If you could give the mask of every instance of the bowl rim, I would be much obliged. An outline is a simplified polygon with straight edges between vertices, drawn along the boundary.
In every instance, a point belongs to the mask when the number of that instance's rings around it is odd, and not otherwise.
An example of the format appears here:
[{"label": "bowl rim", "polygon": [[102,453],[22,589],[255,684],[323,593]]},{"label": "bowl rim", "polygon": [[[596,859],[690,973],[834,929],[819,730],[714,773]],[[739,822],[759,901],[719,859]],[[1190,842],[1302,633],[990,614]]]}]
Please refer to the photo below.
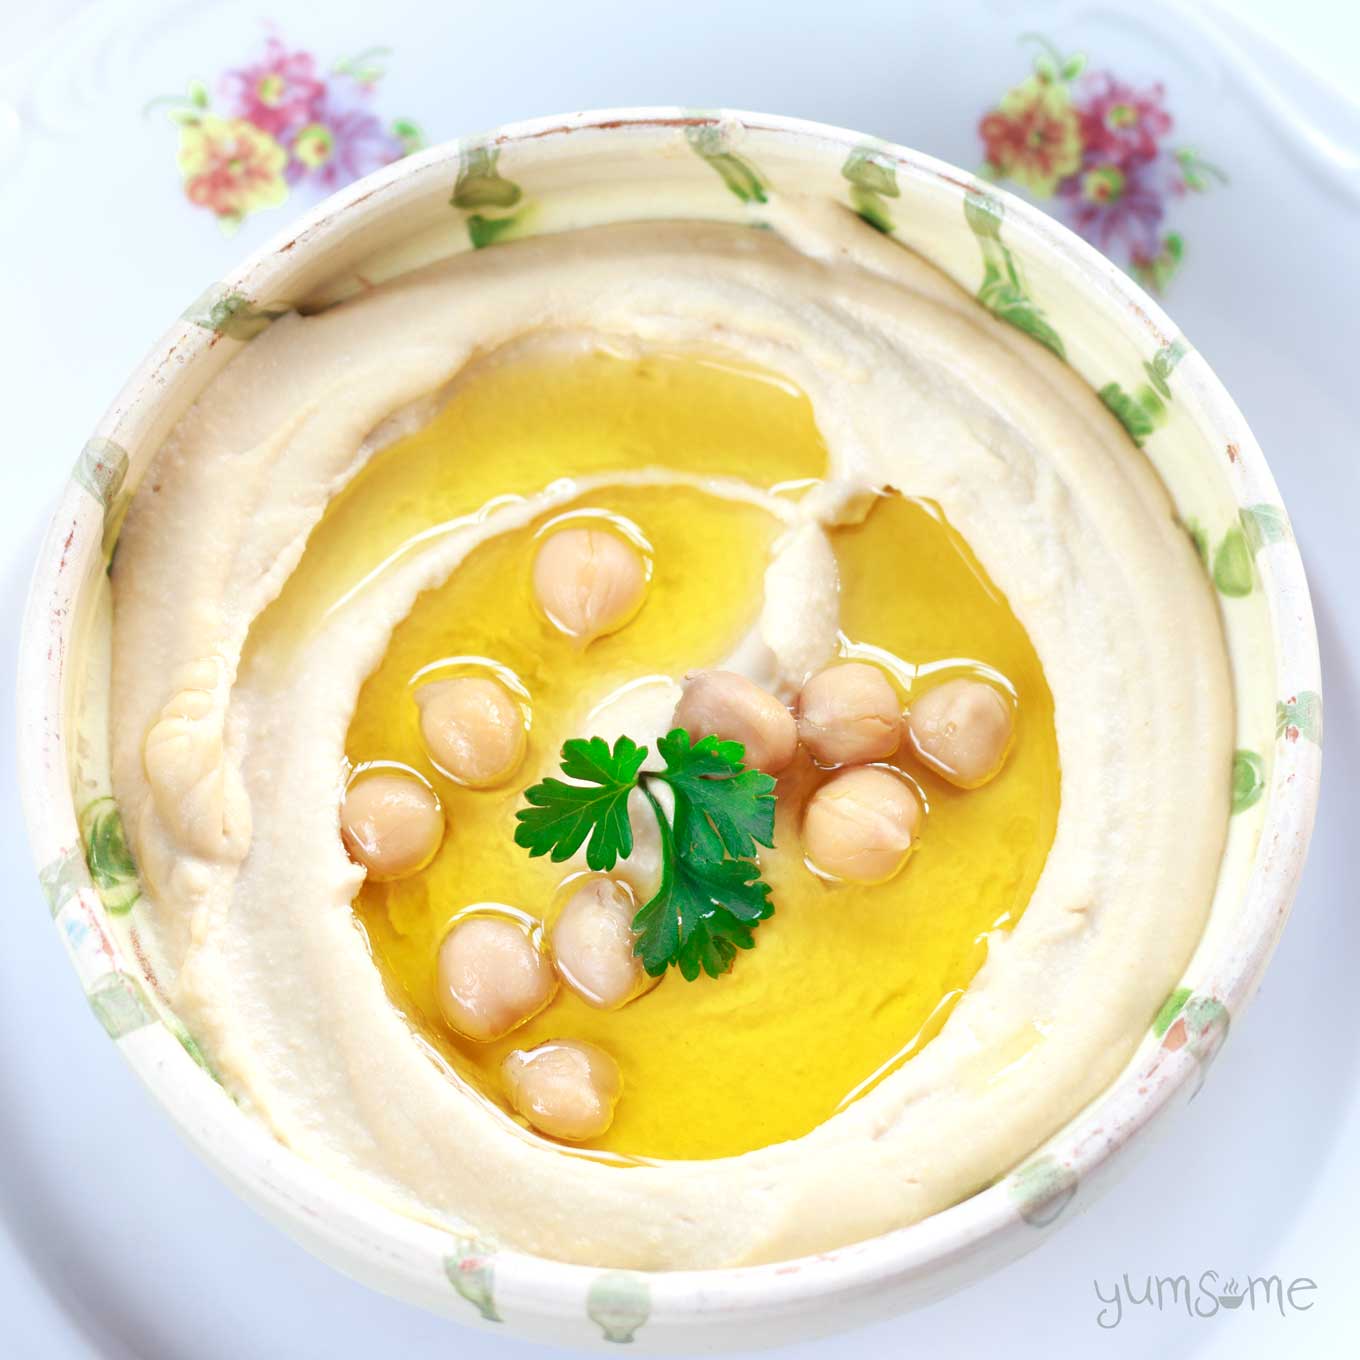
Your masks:
[{"label": "bowl rim", "polygon": [[[136,1042],[136,1035],[117,1045],[158,1101],[221,1174],[296,1235],[328,1245],[352,1273],[368,1268],[378,1287],[429,1303],[432,1292],[452,1293],[437,1263],[447,1261],[455,1230],[419,1221],[322,1171],[278,1143],[232,1103],[179,1046]],[[656,130],[714,126],[840,158],[865,145],[892,161],[898,173],[943,184],[960,197],[980,182],[966,171],[901,145],[810,120],[735,110],[658,106],[606,109],[514,122],[409,156],[341,190],[295,219],[221,278],[220,288],[256,299],[274,297],[269,281],[294,269],[302,250],[349,231],[362,204],[404,190],[422,196],[432,176],[447,185],[468,147],[502,147],[584,132],[621,137]],[[969,1198],[908,1227],[796,1261],[687,1271],[627,1272],[647,1279],[652,1322],[712,1315],[774,1316],[790,1306],[858,1296],[923,1273],[944,1271],[984,1240],[1004,1233],[1024,1218],[1005,1174]],[[71,480],[60,499],[38,558],[23,619],[17,691],[20,788],[33,852],[40,871],[80,845],[66,746],[65,675],[84,577],[79,563],[102,551],[102,512],[85,486]],[[1279,937],[1301,872],[1318,798],[1320,743],[1289,740],[1276,746],[1261,835],[1244,892],[1247,907],[1195,988],[1237,1016],[1250,998]],[[1127,1067],[1109,1088],[1043,1145],[1072,1187],[1104,1169],[1113,1154],[1203,1075],[1193,1043],[1162,1046],[1142,1072]],[[1291,533],[1257,562],[1273,635],[1277,695],[1321,689],[1316,635],[1301,556]],[[1068,229],[994,183],[984,185],[1016,221],[1110,306],[1131,314],[1160,348],[1181,334],[1158,304],[1125,273]],[[1263,454],[1236,405],[1197,351],[1191,350],[1177,371],[1177,382],[1196,399],[1201,429],[1231,433],[1228,474],[1237,495],[1282,504]],[[511,1250],[494,1250],[497,1296],[543,1317],[579,1312],[579,1301],[605,1268],[564,1263]],[[95,427],[101,435],[160,402],[220,335],[179,322],[154,345]],[[76,897],[116,967],[121,947],[98,925],[102,907],[91,889]]]}]

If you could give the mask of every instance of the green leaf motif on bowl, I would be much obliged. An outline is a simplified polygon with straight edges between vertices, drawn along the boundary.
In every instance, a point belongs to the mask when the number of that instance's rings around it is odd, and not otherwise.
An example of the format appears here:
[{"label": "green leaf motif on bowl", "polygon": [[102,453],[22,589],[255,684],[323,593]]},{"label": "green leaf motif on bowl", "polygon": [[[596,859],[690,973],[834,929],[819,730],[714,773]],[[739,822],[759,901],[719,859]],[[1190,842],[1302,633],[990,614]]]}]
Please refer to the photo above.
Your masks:
[{"label": "green leaf motif on bowl", "polygon": [[125,449],[114,441],[101,437],[92,437],[83,447],[72,474],[75,481],[97,501],[107,516],[124,484],[130,460]]},{"label": "green leaf motif on bowl", "polygon": [[91,879],[107,911],[112,915],[127,914],[140,896],[140,889],[135,862],[128,845],[124,826],[115,800],[111,797],[101,797],[88,804],[80,816],[80,829]]},{"label": "green leaf motif on bowl", "polygon": [[99,979],[87,992],[87,999],[93,1012],[110,1038],[118,1040],[135,1031],[155,1022],[156,1017],[139,982],[129,974],[114,971]]},{"label": "green leaf motif on bowl", "polygon": [[87,869],[81,847],[73,845],[39,871],[39,881],[48,902],[51,914],[54,918],[87,881]]},{"label": "green leaf motif on bowl", "polygon": [[1263,503],[1243,508],[1240,515],[1243,530],[1253,555],[1259,552],[1263,547],[1286,541],[1291,537],[1291,529],[1283,507]]},{"label": "green leaf motif on bowl", "polygon": [[518,215],[496,218],[488,217],[482,214],[471,214],[466,221],[470,241],[474,249],[483,249],[512,234],[520,222]]},{"label": "green leaf motif on bowl", "polygon": [[1292,742],[1302,738],[1317,744],[1322,740],[1322,702],[1320,694],[1314,691],[1301,691],[1296,695],[1276,703],[1276,735]]},{"label": "green leaf motif on bowl", "polygon": [[245,343],[264,331],[274,321],[292,309],[284,304],[255,304],[245,294],[230,290],[220,283],[212,285],[184,311],[181,319],[219,335]]},{"label": "green leaf motif on bowl", "polygon": [[472,146],[461,150],[458,175],[450,201],[451,205],[467,213],[466,222],[470,243],[474,249],[482,249],[510,236],[523,224],[525,212],[491,215],[485,209],[513,209],[522,202],[523,192],[519,184],[501,175],[498,166],[500,151],[498,147]]},{"label": "green leaf motif on bowl", "polygon": [[975,185],[965,196],[964,210],[966,219],[977,240],[983,259],[984,273],[976,295],[979,302],[1000,319],[1029,335],[1065,361],[1066,353],[1062,339],[1030,296],[1023,281],[1018,263],[1010,250],[1001,240],[1001,224],[1005,210],[999,198]]},{"label": "green leaf motif on bowl", "polygon": [[1226,532],[1214,551],[1212,566],[1212,578],[1219,591],[1229,598],[1241,598],[1249,595],[1253,589],[1254,577],[1251,552],[1248,545],[1246,536],[1241,527],[1235,526]]},{"label": "green leaf motif on bowl", "polygon": [[858,147],[851,152],[842,167],[842,175],[849,182],[884,197],[897,198],[901,196],[897,182],[895,165],[890,157],[870,147]]},{"label": "green leaf motif on bowl", "polygon": [[1192,988],[1182,986],[1174,990],[1167,998],[1154,1019],[1152,1027],[1154,1034],[1161,1039],[1179,1015],[1192,993]]},{"label": "green leaf motif on bowl", "polygon": [[886,200],[900,198],[900,191],[896,177],[896,167],[890,158],[870,147],[858,147],[851,152],[842,167],[842,175],[850,184],[849,196],[852,207],[865,222],[884,234],[891,234],[894,229],[894,222]]},{"label": "green leaf motif on bowl", "polygon": [[[1110,382],[1099,390],[1099,397],[1120,422],[1136,444],[1141,447],[1156,429],[1154,410],[1160,413],[1164,410],[1158,401],[1157,407],[1150,409],[1148,404],[1138,396],[1129,395],[1117,382]],[[1155,396],[1146,387],[1143,392]]]},{"label": "green leaf motif on bowl", "polygon": [[1060,1163],[1051,1154],[1042,1154],[1037,1158],[1018,1169],[1010,1179],[1010,1189],[1022,1219],[1033,1227],[1046,1227],[1056,1220],[1076,1193],[1078,1179],[1074,1171]]},{"label": "green leaf motif on bowl", "polygon": [[691,149],[717,172],[728,189],[742,202],[763,204],[769,201],[767,183],[759,172],[749,161],[732,151],[725,131],[717,124],[706,123],[688,126],[685,131],[686,140]]},{"label": "green leaf motif on bowl", "polygon": [[629,1271],[608,1271],[597,1276],[590,1286],[587,1297],[587,1316],[601,1328],[605,1341],[617,1344],[632,1344],[640,1328],[648,1321],[651,1309],[650,1287],[645,1277]]},{"label": "green leaf motif on bowl", "polygon": [[466,148],[460,154],[459,172],[450,201],[452,205],[465,210],[472,210],[490,207],[503,208],[514,207],[522,199],[522,189],[517,183],[501,176],[498,169],[499,147],[475,146]]},{"label": "green leaf motif on bowl", "polygon": [[1240,749],[1235,752],[1232,767],[1231,796],[1231,812],[1236,814],[1248,809],[1259,801],[1265,789],[1265,765],[1260,755],[1250,750]]},{"label": "green leaf motif on bowl", "polygon": [[1205,1074],[1225,1041],[1230,1027],[1230,1017],[1226,1007],[1215,996],[1191,995],[1186,999],[1173,1023],[1166,1030],[1162,1039],[1162,1049],[1170,1054],[1186,1047],[1198,1064],[1199,1071],[1192,1097],[1202,1086]]},{"label": "green leaf motif on bowl", "polygon": [[1188,344],[1182,339],[1178,339],[1160,348],[1152,360],[1144,365],[1144,370],[1154,390],[1165,400],[1171,400],[1169,381],[1171,375],[1181,360],[1189,350]]},{"label": "green leaf motif on bowl", "polygon": [[495,1306],[494,1293],[495,1288],[494,1245],[481,1238],[470,1235],[456,1235],[454,1241],[454,1249],[445,1259],[445,1272],[455,1291],[474,1306],[484,1320],[497,1323],[503,1322]]},{"label": "green leaf motif on bowl", "polygon": [[1207,531],[1197,519],[1192,518],[1183,521],[1182,526],[1189,537],[1194,548],[1207,572],[1210,565],[1210,550],[1209,539]]}]

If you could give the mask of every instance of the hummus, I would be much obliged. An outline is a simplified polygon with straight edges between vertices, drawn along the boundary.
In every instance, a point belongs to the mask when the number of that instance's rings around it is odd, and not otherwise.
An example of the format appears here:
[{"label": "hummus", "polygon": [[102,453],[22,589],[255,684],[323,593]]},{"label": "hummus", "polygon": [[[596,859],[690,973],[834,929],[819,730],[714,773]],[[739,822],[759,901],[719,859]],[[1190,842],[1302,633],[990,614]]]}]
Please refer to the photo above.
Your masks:
[{"label": "hummus", "polygon": [[[429,1221],[470,1227],[511,1247],[566,1261],[643,1269],[700,1268],[792,1258],[900,1227],[964,1198],[1016,1163],[1116,1077],[1179,977],[1205,924],[1226,831],[1232,714],[1221,629],[1207,579],[1154,471],[1090,390],[1049,352],[991,317],[930,266],[843,214],[777,219],[777,232],[683,224],[601,228],[516,243],[429,266],[316,316],[287,315],[250,343],[176,426],[132,501],[114,566],[113,777],[147,891],[144,926],[158,980],[229,1091],[291,1148],[344,1181]],[[836,650],[838,574],[827,532],[863,511],[864,497],[888,486],[939,504],[1027,630],[1052,692],[1063,792],[1052,847],[1020,924],[990,937],[987,959],[937,1035],[917,1055],[807,1134],[736,1156],[628,1165],[573,1154],[529,1133],[437,1062],[388,994],[350,907],[364,880],[337,833],[346,737],[359,692],[422,591],[438,585],[481,545],[527,526],[599,485],[686,478],[663,469],[560,479],[408,542],[292,640],[285,655],[252,641],[252,628],[295,571],[325,510],[379,449],[426,422],[475,363],[539,343],[703,351],[779,375],[807,395],[829,454],[827,478],[797,500],[731,479],[701,479],[708,494],[765,508],[776,523],[757,620],[724,662],[787,700]],[[649,739],[667,727],[676,696],[662,681],[593,710],[589,730]],[[655,848],[641,837],[633,877],[655,873]]]}]

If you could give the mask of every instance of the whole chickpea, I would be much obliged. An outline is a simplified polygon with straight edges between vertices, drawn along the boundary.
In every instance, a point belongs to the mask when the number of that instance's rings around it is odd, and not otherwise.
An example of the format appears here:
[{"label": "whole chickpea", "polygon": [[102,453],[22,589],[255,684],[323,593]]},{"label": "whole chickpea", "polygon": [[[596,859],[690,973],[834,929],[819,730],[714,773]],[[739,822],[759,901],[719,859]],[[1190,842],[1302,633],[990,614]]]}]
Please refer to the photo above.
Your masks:
[{"label": "whole chickpea", "polygon": [[549,932],[554,960],[562,981],[589,1004],[602,1010],[616,1010],[655,986],[661,979],[650,977],[633,950],[635,938],[631,923],[638,907],[626,886],[608,878],[594,878],[577,890],[567,902]]},{"label": "whole chickpea", "polygon": [[877,883],[891,878],[902,866],[915,844],[922,817],[921,803],[907,782],[892,772],[874,767],[861,767],[840,772],[819,788],[809,801],[803,818],[803,848],[814,867],[831,877],[858,883]]},{"label": "whole chickpea", "polygon": [[576,1040],[552,1040],[528,1050],[514,1050],[503,1059],[502,1070],[511,1106],[541,1132],[565,1141],[580,1142],[599,1137],[610,1127],[623,1084],[617,1063],[607,1052],[588,1042]]},{"label": "whole chickpea", "polygon": [[739,742],[745,749],[744,765],[771,774],[777,774],[789,765],[796,751],[798,728],[793,716],[780,700],[745,677],[732,671],[710,670],[689,676],[672,721],[685,729],[694,741],[713,734],[722,740]]},{"label": "whole chickpea", "polygon": [[633,618],[642,604],[648,580],[647,564],[640,550],[616,533],[596,527],[567,527],[549,534],[540,545],[533,566],[532,583],[539,606],[552,624],[562,633],[585,644],[621,628]]},{"label": "whole chickpea", "polygon": [[906,728],[912,749],[923,762],[952,783],[967,790],[988,782],[1001,770],[1012,743],[1014,727],[1014,705],[992,684],[980,680],[958,678],[933,687],[911,702]]},{"label": "whole chickpea", "polygon": [[451,1028],[470,1039],[485,1043],[504,1036],[546,1007],[556,991],[556,975],[533,930],[515,919],[487,914],[467,916],[456,922],[445,936],[438,952],[436,996],[441,1013]]},{"label": "whole chickpea", "polygon": [[351,857],[366,868],[371,880],[386,881],[413,874],[428,865],[440,847],[445,827],[442,807],[433,790],[413,772],[407,774],[392,772],[359,773],[349,784],[340,808],[340,829],[344,844]]},{"label": "whole chickpea", "polygon": [[885,758],[896,752],[901,740],[901,706],[897,692],[882,671],[869,663],[847,662],[828,667],[808,680],[799,697],[798,737],[818,761],[830,765],[855,765]]},{"label": "whole chickpea", "polygon": [[457,782],[473,788],[488,787],[506,781],[522,762],[527,742],[524,711],[513,695],[500,682],[483,676],[462,676],[421,685],[415,693],[424,745],[434,764]]}]

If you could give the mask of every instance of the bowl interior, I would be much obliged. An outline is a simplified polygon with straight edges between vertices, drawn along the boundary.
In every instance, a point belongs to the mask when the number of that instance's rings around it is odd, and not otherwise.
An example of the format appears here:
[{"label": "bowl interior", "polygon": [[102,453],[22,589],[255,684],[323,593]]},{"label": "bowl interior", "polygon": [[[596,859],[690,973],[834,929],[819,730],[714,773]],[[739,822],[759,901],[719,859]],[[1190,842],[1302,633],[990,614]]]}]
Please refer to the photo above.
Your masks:
[{"label": "bowl interior", "polygon": [[[193,302],[124,389],[81,454],[38,566],[21,655],[21,750],[27,815],[48,901],[98,1018],[185,1129],[234,1182],[323,1255],[393,1292],[485,1320],[510,1316],[554,1339],[584,1341],[704,1310],[791,1323],[790,1301],[857,1297],[873,1281],[907,1282],[924,1294],[954,1281],[961,1251],[981,1265],[1024,1249],[1122,1144],[1175,1096],[1189,1097],[1236,1013],[1250,996],[1283,922],[1312,820],[1320,732],[1317,659],[1305,584],[1286,515],[1250,431],[1201,358],[1154,305],[1114,267],[1061,227],[985,182],[920,155],[836,129],[750,115],[704,116],[654,109],[542,121],[432,150],[382,171],[323,204]],[[138,881],[110,788],[107,739],[110,602],[106,568],[128,500],[171,425],[233,355],[288,309],[320,310],[380,281],[459,251],[499,248],[519,237],[611,222],[682,218],[731,221],[762,229],[774,198],[830,203],[929,259],[990,311],[1066,359],[1098,393],[1159,473],[1216,589],[1232,667],[1236,724],[1232,822],[1209,926],[1193,961],[1124,1076],[1104,1098],[997,1185],[920,1225],[798,1265],[642,1278],[497,1253],[477,1236],[415,1222],[338,1186],[278,1146],[224,1096],[148,970],[139,939]]]}]

